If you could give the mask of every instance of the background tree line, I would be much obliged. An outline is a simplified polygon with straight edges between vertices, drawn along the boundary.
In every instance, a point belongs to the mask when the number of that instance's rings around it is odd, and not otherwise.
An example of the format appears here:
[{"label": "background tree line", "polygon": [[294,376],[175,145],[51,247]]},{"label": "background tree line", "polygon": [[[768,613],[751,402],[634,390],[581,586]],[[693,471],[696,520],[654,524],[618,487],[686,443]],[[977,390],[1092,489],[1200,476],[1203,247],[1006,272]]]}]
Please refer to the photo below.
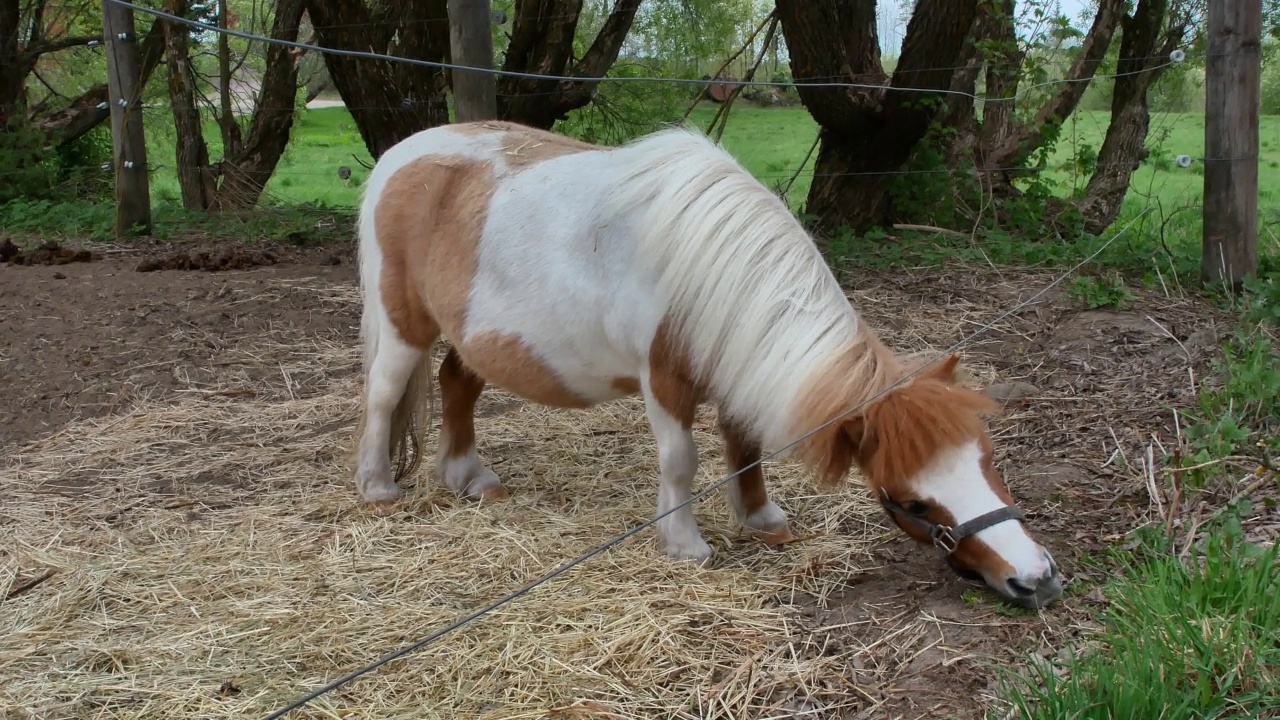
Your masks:
[{"label": "background tree line", "polygon": [[[861,87],[793,87],[781,93],[803,104],[820,128],[805,214],[818,228],[862,231],[895,223],[925,223],[968,231],[977,225],[1062,234],[1102,232],[1119,214],[1132,174],[1147,157],[1151,109],[1195,109],[1201,99],[1204,0],[1097,0],[1083,19],[1056,16],[1046,0],[918,0],[902,8],[907,21],[900,52],[882,53],[874,0],[807,2],[796,0],[494,0],[495,66],[508,71],[566,76],[568,80],[500,77],[497,109],[502,118],[613,143],[679,119],[699,88],[669,83],[600,83],[602,77],[623,75],[689,79],[705,78],[735,53],[728,74],[743,77],[756,57],[763,61],[754,78],[779,82],[852,82]],[[450,72],[421,65],[310,52],[201,31],[139,14],[139,51],[148,107],[165,109],[174,130],[182,204],[197,211],[255,207],[285,151],[300,107],[324,91],[339,94],[373,158],[413,132],[449,121]],[[101,33],[100,0],[0,0],[0,170],[15,180],[0,188],[0,200],[53,192],[103,193],[102,174],[90,168],[109,159],[105,72],[100,49],[90,45]],[[311,45],[444,63],[451,61],[446,0],[150,0],[155,8],[210,24]],[[1105,139],[1087,163],[1088,181],[1069,197],[1052,197],[1036,179],[1067,118],[1079,108],[1106,109],[1111,115]],[[1274,42],[1267,44],[1264,105],[1280,111],[1280,79]],[[1280,0],[1266,0],[1270,28],[1280,21]],[[1187,50],[1186,62],[1169,63],[1171,50]],[[904,182],[901,169],[931,171]],[[758,32],[773,20],[777,32]]]}]

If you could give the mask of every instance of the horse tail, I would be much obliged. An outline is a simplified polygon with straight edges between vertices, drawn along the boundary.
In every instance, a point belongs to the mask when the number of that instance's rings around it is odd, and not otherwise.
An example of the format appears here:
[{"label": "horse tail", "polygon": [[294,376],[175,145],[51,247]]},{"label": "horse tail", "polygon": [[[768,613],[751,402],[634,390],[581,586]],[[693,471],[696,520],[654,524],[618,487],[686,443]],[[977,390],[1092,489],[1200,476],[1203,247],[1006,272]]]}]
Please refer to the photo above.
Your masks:
[{"label": "horse tail", "polygon": [[391,459],[396,469],[392,478],[397,482],[413,473],[420,464],[423,428],[428,427],[434,422],[435,400],[433,374],[431,370],[431,360],[433,353],[428,352],[411,373],[404,392],[392,413],[390,433],[391,443]]}]

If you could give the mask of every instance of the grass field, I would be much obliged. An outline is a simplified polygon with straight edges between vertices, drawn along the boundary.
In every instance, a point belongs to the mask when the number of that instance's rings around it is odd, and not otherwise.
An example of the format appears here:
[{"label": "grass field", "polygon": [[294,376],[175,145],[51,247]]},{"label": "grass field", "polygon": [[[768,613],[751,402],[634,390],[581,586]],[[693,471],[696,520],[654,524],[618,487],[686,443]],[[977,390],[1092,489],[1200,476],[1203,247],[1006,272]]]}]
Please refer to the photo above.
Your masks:
[{"label": "grass field", "polygon": [[[210,231],[248,239],[280,237],[294,233],[340,233],[349,239],[346,222],[319,223],[329,229],[318,232],[315,210],[337,219],[355,210],[371,159],[348,112],[341,107],[304,110],[298,114],[290,145],[262,200],[279,211],[219,216],[220,228],[209,228],[207,218],[182,211],[174,166],[174,138],[170,119],[158,111],[147,118],[149,162],[155,168],[151,182],[155,235],[160,239]],[[1201,230],[1199,209],[1203,186],[1204,118],[1199,114],[1154,114],[1148,142],[1150,156],[1136,172],[1117,228],[1143,214],[1129,232],[1097,258],[1097,266],[1122,270],[1149,283],[1198,272]],[[805,163],[817,128],[803,107],[761,108],[742,104],[733,111],[721,142],[753,175],[772,188],[790,187],[786,197],[794,210],[801,210],[810,186],[813,160]],[[1076,243],[1027,242],[1030,238],[988,233],[976,244],[967,238],[901,233],[896,242],[864,242],[856,238],[835,239],[828,247],[832,261],[860,261],[884,265],[934,263],[957,257],[1026,266],[1071,264],[1108,238],[1086,239]],[[20,202],[0,208],[0,225],[17,234],[105,239],[113,235],[113,214],[108,204]],[[1041,178],[1060,197],[1083,189],[1107,125],[1107,113],[1079,112],[1067,123]],[[1280,116],[1263,116],[1261,126],[1260,193],[1261,244],[1264,257],[1274,258],[1280,248],[1276,232],[1280,219]],[[689,123],[705,130],[717,107],[705,102],[692,113]],[[211,124],[205,130],[213,159],[221,155],[217,129]],[[1189,168],[1179,168],[1174,159],[1183,154],[1195,159]],[[348,181],[338,176],[343,165],[352,169]]]},{"label": "grass field", "polygon": [[[356,161],[372,161],[348,112],[342,108],[309,109],[299,114],[290,147],[267,190],[282,204],[315,204],[355,207],[361,182],[368,172]],[[785,184],[798,168],[802,170],[787,196],[794,206],[802,201],[808,190],[813,162],[800,166],[816,135],[816,126],[803,107],[763,108],[744,106],[733,109],[722,143],[754,175],[768,185]],[[1197,114],[1167,113],[1153,115],[1148,143],[1152,150],[1151,159],[1134,175],[1131,204],[1147,204],[1147,197],[1157,197],[1168,207],[1199,200],[1202,190],[1203,164],[1198,162],[1183,170],[1173,162],[1179,154],[1201,159],[1204,147],[1204,118]],[[1067,123],[1051,161],[1049,176],[1063,195],[1083,186],[1089,177],[1085,168],[1075,169],[1074,157],[1086,158],[1100,147],[1109,118],[1106,113],[1081,111]],[[1260,206],[1269,213],[1280,205],[1280,116],[1263,116],[1261,133]],[[179,195],[173,170],[172,127],[159,123],[149,123],[149,152],[155,163],[166,165],[152,179],[153,198],[159,203],[176,202]],[[704,103],[691,115],[691,124],[706,129],[716,106]],[[353,168],[352,182],[341,181],[336,171],[343,165]],[[212,126],[208,134],[211,157],[220,153]]]},{"label": "grass field", "polygon": [[[1168,113],[1153,115],[1148,143],[1150,155],[1134,176],[1118,226],[1144,213],[1139,223],[1097,259],[1098,265],[1122,269],[1149,283],[1158,283],[1161,275],[1180,275],[1198,272],[1201,233],[1199,208],[1203,190],[1204,117],[1198,114]],[[355,209],[368,170],[360,164],[372,162],[349,113],[343,108],[308,109],[299,114],[289,148],[269,186],[264,202],[285,208],[303,206],[348,211]],[[763,108],[744,105],[734,109],[721,142],[757,178],[775,190],[790,185],[787,198],[793,209],[801,210],[811,182],[813,159],[804,162],[816,136],[816,126],[803,107]],[[855,257],[883,264],[938,262],[957,255],[1020,265],[1071,263],[1106,238],[1075,245],[1028,243],[1018,237],[988,237],[981,248],[965,240],[933,235],[913,236],[909,233],[900,243],[855,243],[846,250],[832,244],[833,258],[844,261]],[[1055,195],[1066,196],[1084,189],[1109,119],[1107,113],[1081,111],[1067,122],[1042,177]],[[1260,207],[1263,255],[1274,256],[1280,248],[1275,231],[1280,220],[1280,116],[1261,118]],[[153,164],[160,164],[151,185],[158,222],[182,225],[178,185],[172,169],[173,147],[172,128],[165,122],[148,123],[149,147]],[[259,220],[250,220],[245,236],[267,236],[298,223],[286,216],[267,226]],[[717,107],[705,102],[692,113],[689,123],[705,130]],[[109,228],[109,218],[96,216],[77,227],[102,230]],[[207,129],[211,157],[219,156],[216,127]],[[1180,168],[1174,160],[1182,154],[1194,159],[1190,167]],[[341,180],[337,171],[344,165],[352,170],[350,180]]]}]

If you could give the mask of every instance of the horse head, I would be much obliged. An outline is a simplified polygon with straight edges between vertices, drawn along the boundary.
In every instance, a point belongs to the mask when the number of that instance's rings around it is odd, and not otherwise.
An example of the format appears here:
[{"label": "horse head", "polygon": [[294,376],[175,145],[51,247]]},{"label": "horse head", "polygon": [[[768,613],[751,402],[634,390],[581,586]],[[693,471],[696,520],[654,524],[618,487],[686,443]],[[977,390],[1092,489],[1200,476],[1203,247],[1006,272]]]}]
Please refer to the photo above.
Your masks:
[{"label": "horse head", "polygon": [[1050,553],[1027,532],[1022,511],[1018,509],[993,461],[993,445],[982,417],[998,410],[998,405],[981,393],[960,384],[955,373],[960,356],[954,354],[941,363],[925,369],[908,382],[894,388],[836,425],[821,443],[820,472],[830,480],[840,476],[856,462],[874,498],[902,531],[920,543],[933,545],[960,576],[981,581],[1010,602],[1023,607],[1040,608],[1055,602],[1063,593],[1059,568]]}]

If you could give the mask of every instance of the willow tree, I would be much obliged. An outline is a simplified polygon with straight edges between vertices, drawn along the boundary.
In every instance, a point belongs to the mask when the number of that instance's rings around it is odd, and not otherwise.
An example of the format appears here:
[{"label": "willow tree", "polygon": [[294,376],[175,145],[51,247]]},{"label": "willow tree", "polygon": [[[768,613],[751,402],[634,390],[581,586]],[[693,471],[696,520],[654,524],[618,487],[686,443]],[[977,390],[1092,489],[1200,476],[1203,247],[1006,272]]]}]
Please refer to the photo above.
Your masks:
[{"label": "willow tree", "polygon": [[1046,83],[1043,38],[1019,38],[1014,0],[919,0],[915,4],[894,72],[885,72],[879,53],[874,0],[827,0],[823,2],[776,1],[796,81],[857,83],[859,87],[800,87],[800,96],[820,127],[818,155],[806,210],[827,227],[847,226],[859,231],[900,221],[913,222],[935,212],[939,202],[895,207],[892,183],[909,159],[938,156],[944,166],[963,172],[951,179],[957,196],[979,187],[985,202],[1018,198],[1020,181],[1038,172],[1037,162],[1074,111],[1100,68],[1113,65],[1117,74],[1108,131],[1086,188],[1079,196],[1052,203],[1078,214],[1083,229],[1099,233],[1118,216],[1131,176],[1145,155],[1149,118],[1148,92],[1169,64],[1169,55],[1196,25],[1198,0],[1095,0],[1088,32],[1076,32],[1065,19],[1050,17],[1043,2],[1025,3],[1047,20],[1047,36],[1062,51],[1062,41],[1072,37],[1080,41],[1062,54],[1070,59],[1055,83]]},{"label": "willow tree", "polygon": [[[191,26],[163,20],[169,95],[176,135],[176,166],[184,207],[195,210],[243,209],[256,205],[287,147],[294,119],[298,84],[299,53],[282,44],[238,42],[234,48],[228,34],[220,32],[212,39],[214,62],[209,74],[202,73],[193,60]],[[166,8],[172,15],[216,23],[224,29],[247,17],[239,29],[257,33],[268,27],[270,38],[287,42],[297,41],[303,14],[303,0],[277,0],[270,12],[236,13],[228,0],[218,0],[209,7],[184,0],[167,0]],[[216,120],[224,156],[214,163],[210,160],[202,119],[208,109]],[[240,102],[233,89],[235,78],[246,67],[261,78],[250,102]],[[217,102],[205,101],[211,95]],[[242,127],[242,116],[249,117]]]},{"label": "willow tree", "polygon": [[942,106],[940,93],[950,88],[977,13],[978,0],[919,0],[911,17],[894,73],[885,72],[880,51],[874,0],[777,0],[776,8],[790,56],[792,77],[796,83],[848,83],[855,86],[827,85],[799,85],[799,96],[819,127],[819,144],[806,211],[826,227],[847,226],[860,230],[889,222],[889,174],[902,167]]},{"label": "willow tree", "polygon": [[[451,61],[446,0],[367,1],[363,0],[304,0],[319,46],[383,54],[427,63],[327,54],[324,58],[330,79],[346,104],[371,155],[376,158],[398,141],[422,129],[447,123],[451,73],[434,65]],[[598,82],[615,62],[634,19],[641,0],[616,0],[584,51],[574,52],[584,14],[583,0],[514,0],[509,17],[495,17],[497,63],[504,71],[561,76],[569,80],[501,77],[498,84],[498,110],[500,117],[540,127],[550,127],[566,114],[591,102]]]}]

